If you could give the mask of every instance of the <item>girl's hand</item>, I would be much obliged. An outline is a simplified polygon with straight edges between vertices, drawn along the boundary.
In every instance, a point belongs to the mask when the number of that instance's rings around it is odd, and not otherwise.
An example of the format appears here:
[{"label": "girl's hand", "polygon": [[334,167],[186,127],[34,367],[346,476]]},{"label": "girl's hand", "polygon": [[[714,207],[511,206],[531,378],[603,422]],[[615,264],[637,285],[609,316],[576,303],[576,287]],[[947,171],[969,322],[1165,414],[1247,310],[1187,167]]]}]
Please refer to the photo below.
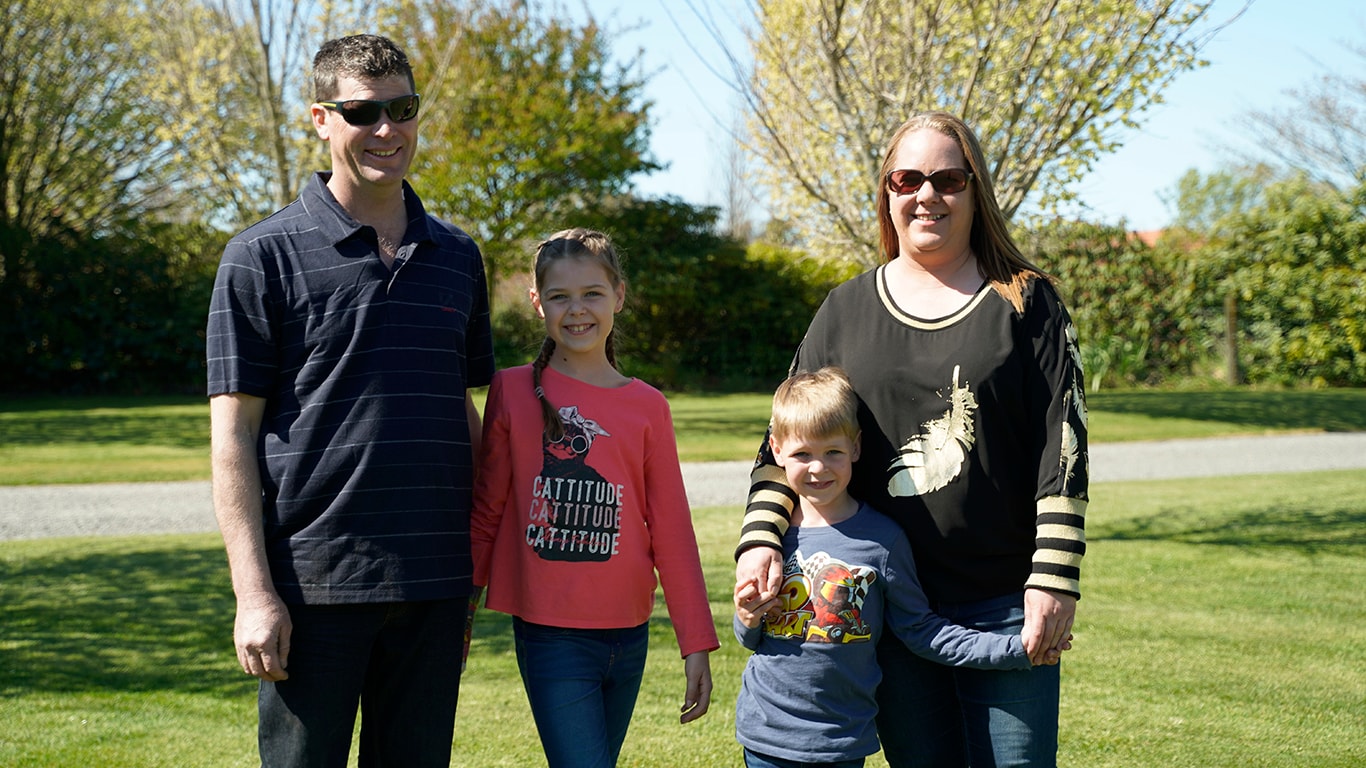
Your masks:
[{"label": "girl's hand", "polygon": [[702,717],[708,711],[713,688],[709,660],[709,652],[701,651],[690,654],[684,658],[687,685],[685,693],[685,699],[681,710],[680,723],[686,724]]}]

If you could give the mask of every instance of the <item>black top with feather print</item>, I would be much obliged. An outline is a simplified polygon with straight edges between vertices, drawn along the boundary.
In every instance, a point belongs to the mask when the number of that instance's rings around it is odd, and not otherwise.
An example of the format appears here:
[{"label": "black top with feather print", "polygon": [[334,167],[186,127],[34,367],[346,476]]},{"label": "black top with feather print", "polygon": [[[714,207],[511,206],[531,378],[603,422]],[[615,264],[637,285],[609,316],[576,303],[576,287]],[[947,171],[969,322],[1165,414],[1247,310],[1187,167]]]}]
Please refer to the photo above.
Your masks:
[{"label": "black top with feather print", "polygon": [[[855,467],[850,493],[896,520],[910,537],[923,586],[932,600],[954,602],[984,600],[1033,586],[1078,596],[1088,484],[1086,406],[1074,324],[1051,285],[1041,278],[1030,282],[1021,314],[986,284],[958,313],[935,320],[918,319],[897,307],[887,290],[879,267],[834,289],[815,316],[794,361],[794,370],[813,370],[825,365],[840,365],[849,375],[860,398],[862,455]],[[740,547],[774,545],[786,526],[793,499],[765,446],[757,459]]]}]

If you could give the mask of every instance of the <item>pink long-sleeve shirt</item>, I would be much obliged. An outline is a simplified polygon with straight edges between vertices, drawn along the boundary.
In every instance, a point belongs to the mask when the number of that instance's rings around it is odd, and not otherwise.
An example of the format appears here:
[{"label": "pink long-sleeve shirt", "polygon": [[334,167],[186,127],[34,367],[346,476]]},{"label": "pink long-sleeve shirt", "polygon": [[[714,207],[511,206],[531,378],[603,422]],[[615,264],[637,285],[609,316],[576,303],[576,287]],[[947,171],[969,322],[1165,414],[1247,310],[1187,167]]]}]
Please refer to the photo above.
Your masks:
[{"label": "pink long-sleeve shirt", "polygon": [[657,571],[682,656],[719,647],[702,573],[667,402],[659,391],[637,379],[619,388],[600,388],[545,368],[541,380],[547,399],[558,408],[566,427],[565,439],[547,446],[530,365],[499,371],[492,381],[484,415],[484,430],[471,524],[475,585],[487,585],[486,606],[536,624],[589,629],[634,627],[649,620],[653,607]]}]

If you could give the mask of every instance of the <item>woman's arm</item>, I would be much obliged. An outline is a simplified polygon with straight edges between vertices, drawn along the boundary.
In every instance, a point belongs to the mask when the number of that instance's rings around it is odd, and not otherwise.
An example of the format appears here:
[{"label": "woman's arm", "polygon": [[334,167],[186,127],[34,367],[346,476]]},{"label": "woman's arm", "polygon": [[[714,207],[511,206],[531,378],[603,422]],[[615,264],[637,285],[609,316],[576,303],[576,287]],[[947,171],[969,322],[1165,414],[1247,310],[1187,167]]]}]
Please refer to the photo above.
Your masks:
[{"label": "woman's arm", "polygon": [[766,434],[751,474],[751,485],[742,526],[740,541],[736,550],[736,583],[751,582],[760,586],[760,599],[774,598],[781,586],[782,570],[781,541],[790,524],[792,510],[798,502],[795,492],[788,486],[784,471],[775,464]]},{"label": "woman's arm", "polygon": [[1089,461],[1085,389],[1076,330],[1063,304],[1050,286],[1043,282],[1036,286],[1030,311],[1040,314],[1030,338],[1037,367],[1033,382],[1031,402],[1036,411],[1039,459],[1036,499],[1036,545],[1030,577],[1026,581],[1024,642],[1028,654],[1038,664],[1048,650],[1061,650],[1071,630],[1080,593],[1080,565],[1085,552],[1084,518],[1088,502]]}]

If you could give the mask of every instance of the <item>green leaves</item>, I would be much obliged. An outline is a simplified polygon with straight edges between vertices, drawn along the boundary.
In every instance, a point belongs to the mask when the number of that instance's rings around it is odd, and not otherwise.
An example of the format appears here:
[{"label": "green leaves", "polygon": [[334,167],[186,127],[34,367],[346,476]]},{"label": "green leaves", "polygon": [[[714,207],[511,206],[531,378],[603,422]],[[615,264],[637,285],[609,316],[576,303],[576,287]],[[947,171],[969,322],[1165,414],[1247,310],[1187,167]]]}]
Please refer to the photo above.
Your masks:
[{"label": "green leaves", "polygon": [[766,166],[758,172],[779,218],[801,223],[803,237],[816,253],[876,262],[875,179],[885,143],[898,125],[915,112],[941,108],[959,114],[975,129],[992,166],[998,201],[1008,217],[1034,192],[1043,210],[1069,197],[1068,184],[1082,177],[1101,154],[1113,150],[1112,130],[1133,124],[1175,76],[1200,64],[1197,54],[1203,40],[1194,29],[1210,2],[1093,2],[1089,0],[995,0],[988,2],[869,0],[766,0],[756,3],[756,28],[750,35],[754,72],[735,72],[753,114],[750,140]]},{"label": "green leaves", "polygon": [[405,42],[427,105],[422,125],[422,144],[413,169],[415,184],[429,209],[471,232],[482,247],[492,278],[529,265],[532,245],[555,230],[579,224],[584,212],[626,189],[631,175],[658,167],[648,156],[648,103],[643,100],[644,77],[634,63],[614,64],[610,37],[591,20],[580,26],[543,15],[528,3],[457,0],[402,0],[391,4],[383,22],[394,38]]}]

